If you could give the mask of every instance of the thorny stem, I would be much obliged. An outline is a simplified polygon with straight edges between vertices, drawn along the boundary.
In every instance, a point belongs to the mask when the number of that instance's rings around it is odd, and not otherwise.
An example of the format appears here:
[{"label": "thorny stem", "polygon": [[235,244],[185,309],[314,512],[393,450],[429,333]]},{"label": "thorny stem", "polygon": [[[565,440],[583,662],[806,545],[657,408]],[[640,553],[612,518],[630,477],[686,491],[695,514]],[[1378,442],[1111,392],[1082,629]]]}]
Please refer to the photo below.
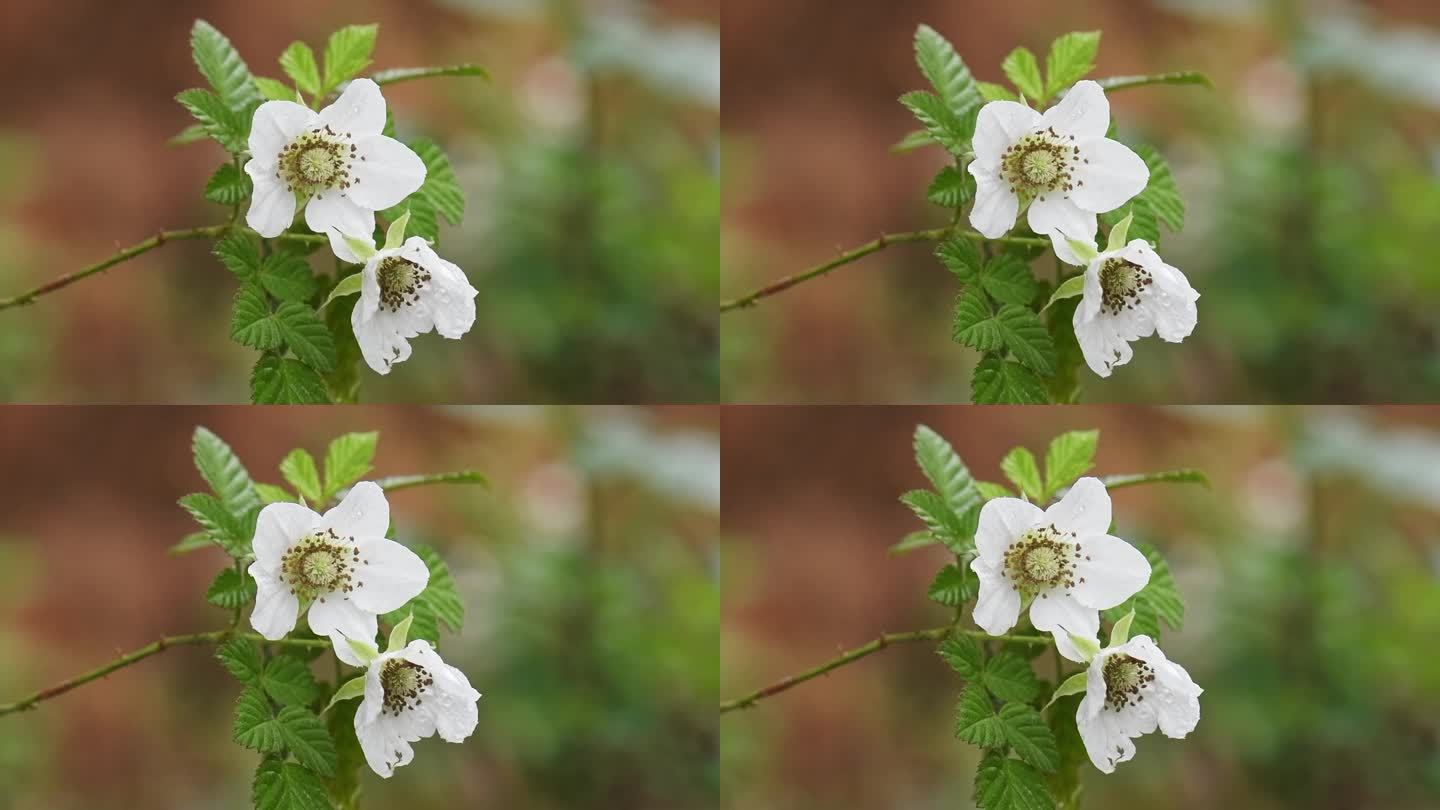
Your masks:
[{"label": "thorny stem", "polygon": [[946,626],[923,630],[883,635],[862,646],[846,652],[839,656],[807,671],[787,677],[742,697],[720,703],[719,709],[722,714],[732,710],[748,708],[760,700],[787,690],[801,683],[813,679],[879,651],[895,643],[941,640],[952,633],[979,638],[1030,644],[1049,644],[1052,640],[1047,636],[992,636],[980,630],[967,630]]},{"label": "thorny stem", "polygon": [[[121,250],[106,259],[75,272],[62,276],[24,293],[8,298],[0,299],[0,310],[29,304],[39,297],[58,290],[155,249],[169,242],[176,241],[217,238],[232,230],[245,230],[232,223],[227,223],[189,229],[162,231],[149,239]],[[320,243],[327,238],[321,235],[284,233],[278,239],[286,241]]]},{"label": "thorny stem", "polygon": [[231,638],[242,638],[290,647],[330,647],[331,641],[327,639],[310,639],[288,638],[270,642],[255,633],[239,633],[231,629],[181,635],[167,636],[116,659],[96,669],[41,690],[26,698],[12,703],[0,705],[0,716],[16,712],[34,709],[38,703],[58,696],[172,647],[217,644]]},{"label": "thorny stem", "polygon": [[[880,251],[893,244],[915,242],[938,241],[952,235],[959,236],[982,242],[986,239],[977,232],[966,230],[956,230],[952,227],[891,234],[883,234],[875,240],[843,253],[835,259],[802,272],[787,276],[741,297],[722,302],[720,306],[720,312],[751,307],[761,299],[778,293],[803,282],[822,276],[838,268]],[[1051,243],[1045,238],[1017,237],[1003,237],[990,241],[1017,245],[1046,246]]]}]

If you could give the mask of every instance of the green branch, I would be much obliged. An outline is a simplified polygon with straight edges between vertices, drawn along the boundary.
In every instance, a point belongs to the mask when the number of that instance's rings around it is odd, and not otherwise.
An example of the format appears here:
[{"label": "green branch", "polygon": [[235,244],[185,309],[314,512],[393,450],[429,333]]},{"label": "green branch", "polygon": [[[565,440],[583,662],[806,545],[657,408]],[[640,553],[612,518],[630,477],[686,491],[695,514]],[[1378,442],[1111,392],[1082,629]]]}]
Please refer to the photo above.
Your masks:
[{"label": "green branch", "polygon": [[477,76],[489,80],[489,74],[483,67],[470,63],[446,66],[418,68],[402,68],[385,70],[374,74],[371,78],[379,85],[392,84],[426,78],[448,76]]},{"label": "green branch", "polygon": [[1213,89],[1212,81],[1203,73],[1196,71],[1182,71],[1148,75],[1120,76],[1097,80],[1099,85],[1107,92],[1157,84],[1184,85],[1198,85]]},{"label": "green branch", "polygon": [[[929,230],[882,235],[877,239],[846,252],[835,259],[810,269],[781,279],[744,296],[720,303],[720,312],[750,307],[756,304],[759,300],[778,293],[803,282],[822,276],[838,268],[880,251],[893,244],[915,242],[938,241],[952,235],[961,236],[977,241],[985,241],[985,237],[973,231],[957,230],[948,227]],[[1051,243],[1046,238],[1017,237],[1002,237],[991,241],[1009,244],[1036,246],[1047,246]]]},{"label": "green branch", "polygon": [[386,492],[401,489],[436,484],[474,484],[489,488],[489,481],[481,472],[471,470],[444,473],[413,475],[393,476],[379,479],[374,482]]},{"label": "green branch", "polygon": [[53,698],[173,647],[217,644],[233,637],[249,639],[283,646],[321,648],[329,648],[332,642],[327,639],[310,639],[286,638],[271,642],[255,633],[238,633],[233,630],[218,630],[185,635],[168,636],[120,657],[96,669],[41,690],[26,698],[12,703],[0,705],[0,716],[35,708],[38,703]]},{"label": "green branch", "polygon": [[1208,487],[1210,482],[1205,473],[1199,470],[1187,468],[1154,473],[1102,476],[1101,480],[1107,489],[1112,489],[1152,483],[1194,483]]},{"label": "green branch", "polygon": [[[239,226],[229,223],[189,229],[162,231],[149,239],[119,251],[108,258],[77,271],[60,277],[21,294],[8,298],[0,299],[0,310],[30,304],[40,297],[102,272],[157,248],[169,242],[200,239],[217,238]],[[287,241],[321,243],[327,239],[321,235],[283,233],[277,239]]]},{"label": "green branch", "polygon": [[970,636],[981,639],[1031,644],[1050,644],[1052,640],[1049,636],[1013,636],[1003,635],[993,636],[980,630],[965,630],[947,626],[923,630],[883,635],[862,646],[846,652],[839,656],[807,671],[787,677],[742,697],[720,703],[720,713],[751,707],[760,700],[774,695],[870,655],[896,643],[940,640],[953,633]]}]

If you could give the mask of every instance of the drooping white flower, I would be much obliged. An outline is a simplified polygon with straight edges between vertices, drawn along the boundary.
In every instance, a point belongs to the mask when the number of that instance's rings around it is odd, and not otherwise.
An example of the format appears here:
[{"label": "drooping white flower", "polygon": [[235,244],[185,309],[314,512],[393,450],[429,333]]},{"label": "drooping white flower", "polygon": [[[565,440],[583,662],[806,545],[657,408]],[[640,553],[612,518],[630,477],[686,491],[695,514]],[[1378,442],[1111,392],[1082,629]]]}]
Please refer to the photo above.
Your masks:
[{"label": "drooping white flower", "polygon": [[1114,367],[1128,362],[1134,356],[1129,342],[1155,334],[1169,342],[1180,342],[1194,330],[1198,316],[1196,302],[1200,296],[1179,269],[1165,263],[1145,240],[1135,239],[1120,248],[1117,240],[1112,240],[1112,249],[1095,255],[1093,250],[1071,250],[1082,255],[1093,254],[1085,271],[1082,300],[1074,312],[1073,327],[1087,365],[1100,377],[1109,377]]},{"label": "drooping white flower", "polygon": [[341,503],[321,515],[300,504],[285,502],[268,504],[259,514],[253,544],[255,559],[247,570],[259,586],[251,621],[252,627],[267,639],[278,640],[295,628],[299,612],[308,607],[308,625],[315,634],[331,638],[338,658],[354,666],[362,664],[344,638],[373,640],[377,631],[377,615],[398,609],[421,592],[428,585],[429,569],[413,551],[385,537],[389,524],[389,508],[382,489],[371,481],[356,484]]},{"label": "drooping white flower", "polygon": [[1159,730],[1170,738],[1183,738],[1198,725],[1200,711],[1198,697],[1203,691],[1180,665],[1171,662],[1149,637],[1142,635],[1099,650],[1090,661],[1085,680],[1085,696],[1080,702],[1076,717],[1078,730],[1093,764],[1104,773],[1113,773],[1116,764],[1130,760],[1135,754],[1134,738]]},{"label": "drooping white flower", "polygon": [[1102,481],[1088,476],[1077,481],[1061,500],[1044,511],[1023,499],[996,498],[984,503],[975,536],[977,556],[969,565],[979,578],[979,595],[972,615],[977,625],[992,635],[1006,634],[1016,623],[1025,602],[1030,603],[1030,620],[1036,629],[1051,632],[1061,653],[1074,662],[1083,660],[1068,633],[1094,638],[1099,630],[1099,610],[1115,607],[1144,587],[1152,570],[1146,557],[1124,540],[1108,535],[1112,504]]},{"label": "drooping white flower", "polygon": [[433,330],[445,338],[458,339],[470,330],[476,316],[475,297],[478,293],[458,266],[438,256],[425,239],[418,236],[402,241],[409,216],[408,212],[390,226],[385,247],[377,251],[369,238],[359,239],[344,237],[350,247],[365,262],[359,277],[359,298],[352,311],[352,327],[367,364],[379,374],[388,374],[393,364],[407,360],[412,351],[408,339]]},{"label": "drooping white flower", "polygon": [[393,630],[386,653],[379,653],[370,642],[357,642],[351,646],[367,663],[366,675],[340,687],[331,703],[363,694],[364,698],[355,715],[354,727],[368,764],[380,777],[389,778],[396,768],[409,763],[415,754],[410,743],[437,734],[448,742],[461,743],[473,732],[478,722],[478,701],[482,694],[473,689],[462,671],[445,663],[427,641],[420,639],[404,644],[411,620],[407,618]]},{"label": "drooping white flower", "polygon": [[416,153],[402,143],[381,133],[386,122],[386,104],[378,86],[370,79],[354,79],[334,102],[317,113],[298,103],[272,100],[260,105],[254,116],[248,143],[251,157],[244,167],[255,185],[246,223],[264,237],[275,237],[291,225],[297,208],[304,206],[306,224],[316,233],[329,234],[334,255],[347,262],[359,262],[337,233],[368,238],[374,232],[374,212],[394,206],[421,186],[426,176],[426,166]]},{"label": "drooping white flower", "polygon": [[975,157],[968,170],[977,180],[976,198],[970,214],[971,225],[986,238],[998,238],[1013,227],[1022,207],[1028,204],[1028,222],[1033,232],[1050,236],[1058,257],[1071,264],[1081,264],[1059,232],[1063,231],[1077,238],[1095,235],[1098,214],[1117,208],[1146,188],[1150,172],[1143,160],[1125,145],[1105,137],[1110,123],[1109,104],[1100,85],[1089,80],[1076,83],[1058,104],[1042,114],[1021,103],[1001,100],[988,103],[979,112],[973,143]]}]

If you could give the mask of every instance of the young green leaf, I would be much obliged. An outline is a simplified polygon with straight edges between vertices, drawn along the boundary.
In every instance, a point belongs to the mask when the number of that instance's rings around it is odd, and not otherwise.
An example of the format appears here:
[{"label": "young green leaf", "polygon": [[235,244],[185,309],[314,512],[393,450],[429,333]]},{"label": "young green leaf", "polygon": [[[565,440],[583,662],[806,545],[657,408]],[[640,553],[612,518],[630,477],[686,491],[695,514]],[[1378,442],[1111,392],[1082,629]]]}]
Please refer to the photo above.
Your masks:
[{"label": "young green leaf", "polygon": [[984,102],[988,102],[1000,100],[1013,101],[1018,101],[1019,97],[1015,93],[1001,85],[988,82],[977,82],[976,85]]},{"label": "young green leaf", "polygon": [[177,555],[189,553],[204,548],[212,547],[213,543],[205,532],[195,532],[187,535],[167,550],[168,554]]},{"label": "young green leaf", "polygon": [[275,321],[286,345],[304,363],[320,372],[329,372],[335,368],[335,346],[329,331],[313,309],[303,304],[292,302],[283,302],[275,312]]},{"label": "young green leaf", "polygon": [[258,90],[265,100],[295,101],[296,92],[291,86],[273,78],[256,76],[254,81]]},{"label": "young green leaf", "polygon": [[184,496],[178,502],[202,527],[210,538],[234,557],[241,557],[249,553],[251,540],[240,520],[229,511],[220,500],[208,494],[198,493]]},{"label": "young green leaf", "polygon": [[285,746],[298,762],[306,768],[323,776],[330,776],[335,772],[336,755],[333,743],[327,730],[317,715],[305,708],[292,705],[282,708],[276,719]]},{"label": "young green leaf", "polygon": [[1037,293],[1038,285],[1027,263],[1021,257],[1006,253],[997,256],[985,264],[980,280],[983,288],[991,297],[1003,303],[1026,307],[1031,303]]},{"label": "young green leaf", "polygon": [[1101,35],[1100,31],[1067,33],[1053,41],[1046,62],[1046,98],[1053,97],[1090,73],[1095,67],[1094,63]]},{"label": "young green leaf", "polygon": [[963,690],[957,707],[955,735],[960,740],[985,748],[999,748],[1008,744],[1005,728],[993,710],[990,697],[983,686],[972,683]]},{"label": "young green leaf", "polygon": [[258,246],[251,237],[241,232],[231,232],[219,240],[212,251],[216,256],[242,283],[255,280],[258,276],[262,262]]},{"label": "young green leaf", "polygon": [[226,163],[221,165],[207,182],[204,192],[205,199],[221,205],[231,206],[236,205],[250,197],[253,190],[253,183],[250,177],[232,163]]},{"label": "young green leaf", "polygon": [[242,514],[259,505],[249,473],[232,449],[214,433],[203,427],[197,427],[192,438],[192,450],[195,466],[225,508],[233,514]]},{"label": "young green leaf", "polygon": [[975,245],[966,236],[951,236],[937,247],[936,256],[956,277],[963,284],[969,285],[977,282],[983,266],[983,261]]},{"label": "young green leaf", "polygon": [[982,680],[987,689],[996,697],[1002,700],[1026,703],[1033,700],[1039,694],[1040,686],[1028,660],[1008,651],[1001,651],[987,661],[985,665]]},{"label": "young green leaf", "polygon": [[246,748],[269,753],[278,752],[286,746],[280,724],[274,715],[268,699],[258,686],[250,685],[243,689],[237,701],[233,729],[233,740]]},{"label": "young green leaf", "polygon": [[241,344],[262,350],[275,349],[282,345],[284,339],[278,320],[262,290],[253,284],[247,284],[240,287],[234,299],[231,324],[231,337]]},{"label": "young green leaf", "polygon": [[942,568],[928,588],[927,595],[932,601],[951,607],[956,607],[974,598],[978,591],[978,586],[973,577],[964,570],[952,564]]},{"label": "young green leaf", "polygon": [[912,444],[918,466],[956,516],[961,515],[980,504],[970,472],[948,441],[926,425],[918,425],[914,434]]},{"label": "young green leaf", "polygon": [[1024,47],[1017,47],[1002,61],[1002,71],[1022,95],[1037,103],[1043,103],[1047,98],[1038,63],[1033,53]]},{"label": "young green leaf", "polygon": [[980,481],[976,481],[976,486],[981,495],[983,500],[987,501],[995,498],[1006,497],[1016,497],[1006,486],[992,482]]},{"label": "young green leaf", "polygon": [[1049,332],[1033,311],[1025,307],[1006,304],[995,316],[994,321],[1005,345],[1022,364],[1041,374],[1053,374],[1055,361],[1055,347]]},{"label": "young green leaf", "polygon": [[255,810],[330,810],[332,806],[324,785],[316,774],[297,764],[268,758],[262,762],[257,771],[253,786],[253,799]]},{"label": "young green leaf", "polygon": [[301,303],[308,301],[318,289],[318,282],[304,256],[286,251],[278,251],[263,261],[258,276],[259,283],[269,294],[282,301]]},{"label": "young green leaf", "polygon": [[942,496],[927,490],[913,490],[902,495],[900,499],[923,522],[934,536],[952,550],[963,551],[967,542],[974,532],[974,522],[961,519],[961,515],[956,514]]},{"label": "young green leaf", "polygon": [[227,609],[234,609],[253,601],[256,595],[256,583],[252,578],[243,575],[231,568],[221,570],[207,591],[205,598],[210,604]]},{"label": "young green leaf", "polygon": [[189,111],[206,133],[230,153],[238,154],[246,151],[248,132],[238,114],[225,104],[221,98],[212,92],[201,89],[190,89],[177,94],[176,100]]},{"label": "young green leaf", "polygon": [[[247,112],[251,106],[258,104],[260,100],[258,92],[253,83],[247,65],[227,38],[205,20],[197,20],[192,27],[191,36],[192,54],[197,67],[214,89],[217,95],[229,109],[238,114]],[[249,123],[246,116],[245,125]]]},{"label": "young green leaf", "polygon": [[927,200],[946,209],[959,209],[972,199],[975,193],[975,182],[973,177],[967,173],[961,173],[955,166],[945,166],[938,172],[927,190]]},{"label": "young green leaf", "polygon": [[1047,501],[1060,490],[1069,486],[1092,468],[1099,435],[1099,430],[1069,431],[1053,439],[1047,450],[1045,484],[1042,501]]},{"label": "young green leaf", "polygon": [[1005,347],[1005,335],[985,294],[968,288],[957,297],[952,322],[952,340],[983,352],[999,351]]},{"label": "young green leaf", "polygon": [[314,52],[307,44],[297,41],[291,43],[279,58],[279,63],[286,74],[295,84],[296,89],[313,96],[318,95],[320,91],[321,79]]},{"label": "young green leaf", "polygon": [[[922,548],[937,544],[941,542],[929,531],[916,531],[908,534],[888,549],[888,553],[892,555],[898,555]],[[208,546],[208,539],[202,537],[202,543]]]},{"label": "young green leaf", "polygon": [[976,679],[981,673],[983,669],[981,650],[978,641],[968,635],[956,634],[948,638],[939,646],[937,653],[959,674],[968,681]]},{"label": "young green leaf", "polygon": [[308,705],[317,699],[322,689],[311,673],[309,663],[290,654],[281,654],[273,658],[265,665],[260,681],[262,687],[269,696],[282,705],[292,705],[303,706]]},{"label": "young green leaf", "polygon": [[1006,756],[999,752],[989,752],[983,757],[977,770],[975,788],[975,801],[982,810],[1053,810],[1055,805],[1042,775],[1024,762]]},{"label": "young green leaf", "polygon": [[1044,385],[1033,371],[1018,363],[991,355],[982,359],[976,367],[972,380],[972,400],[978,404],[1044,404],[1049,401],[1048,394]]},{"label": "young green leaf", "polygon": [[257,646],[248,640],[240,638],[232,638],[217,647],[216,656],[220,663],[236,678],[246,685],[259,685],[264,666]]},{"label": "young green leaf", "polygon": [[964,132],[962,125],[954,113],[941,98],[927,91],[913,91],[900,96],[900,103],[912,112],[932,138],[947,149],[951,154],[960,155],[966,150],[971,135]]},{"label": "young green leaf", "polygon": [[353,484],[370,471],[379,436],[378,432],[351,433],[340,436],[330,443],[326,453],[323,497],[317,500],[327,501],[341,490]]},{"label": "young green leaf", "polygon": [[304,404],[329,403],[329,398],[324,383],[313,369],[301,362],[290,358],[281,358],[273,354],[265,354],[257,363],[251,375],[251,399],[257,404]]},{"label": "young green leaf", "polygon": [[953,133],[961,141],[968,141],[974,132],[976,115],[983,101],[972,75],[950,42],[928,25],[920,25],[917,30],[914,43],[917,64],[935,90],[955,125]]},{"label": "young green leaf", "polygon": [[1010,481],[1033,502],[1043,505],[1047,500],[1035,457],[1027,448],[1017,447],[1008,452],[1001,462],[1001,469]]},{"label": "young green leaf", "polygon": [[296,502],[296,497],[283,488],[276,485],[261,483],[256,483],[255,486],[256,491],[259,496],[262,503],[266,505],[279,502]]},{"label": "young green leaf", "polygon": [[1003,705],[998,715],[1006,740],[1024,761],[1045,772],[1053,772],[1059,766],[1059,754],[1054,735],[1036,709],[1026,703],[1010,702]]},{"label": "young green leaf", "polygon": [[378,24],[346,26],[330,36],[325,51],[323,81],[318,95],[324,96],[344,82],[353,78],[369,65],[378,32]]},{"label": "young green leaf", "polygon": [[323,497],[320,475],[313,457],[307,450],[297,448],[289,452],[280,464],[279,469],[286,480],[297,492],[308,501],[317,505],[325,503],[328,499]]}]

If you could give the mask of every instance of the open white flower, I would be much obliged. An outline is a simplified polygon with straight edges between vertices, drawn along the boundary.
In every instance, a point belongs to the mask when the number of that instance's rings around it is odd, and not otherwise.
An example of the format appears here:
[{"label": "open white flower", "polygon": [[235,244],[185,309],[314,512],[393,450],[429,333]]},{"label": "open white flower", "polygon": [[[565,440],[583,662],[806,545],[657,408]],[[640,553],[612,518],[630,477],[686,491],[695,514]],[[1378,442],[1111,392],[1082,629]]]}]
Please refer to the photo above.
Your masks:
[{"label": "open white flower", "polygon": [[991,101],[980,110],[973,142],[975,157],[968,170],[977,179],[976,199],[970,214],[971,225],[986,238],[998,238],[1012,228],[1023,206],[1028,205],[1028,222],[1033,232],[1050,236],[1058,257],[1071,264],[1081,264],[1059,232],[1093,237],[1097,228],[1097,215],[1117,208],[1146,188],[1150,172],[1143,160],[1125,145],[1105,137],[1110,123],[1109,104],[1100,85],[1089,80],[1076,83],[1058,104],[1042,114],[1019,102]]},{"label": "open white flower", "polygon": [[1094,765],[1103,772],[1112,773],[1116,764],[1130,760],[1136,752],[1133,738],[1159,730],[1170,738],[1183,738],[1198,725],[1200,711],[1198,697],[1202,692],[1183,667],[1170,661],[1149,637],[1141,635],[1098,651],[1090,662],[1085,681],[1085,696],[1080,702],[1076,717],[1079,734]]},{"label": "open white flower", "polygon": [[1084,660],[1068,633],[1094,638],[1099,630],[1099,610],[1115,607],[1144,587],[1152,570],[1146,557],[1126,542],[1108,534],[1112,504],[1102,481],[1088,476],[1077,481],[1061,500],[1044,511],[1023,499],[997,498],[987,501],[981,511],[975,539],[977,555],[970,566],[979,578],[979,595],[972,615],[977,625],[992,635],[1002,635],[1015,626],[1024,602],[1030,602],[1030,620],[1036,629],[1051,632],[1061,653],[1073,661]]},{"label": "open white flower", "polygon": [[402,143],[381,133],[386,122],[386,104],[377,84],[369,79],[352,80],[337,100],[317,113],[296,102],[267,100],[255,113],[248,142],[251,158],[244,167],[255,186],[246,220],[250,227],[265,237],[275,237],[291,225],[297,208],[304,206],[306,224],[316,233],[329,234],[334,255],[347,262],[359,262],[337,233],[367,238],[374,232],[374,212],[395,205],[422,186],[427,170],[418,155]]},{"label": "open white flower", "polygon": [[1134,356],[1129,342],[1155,334],[1170,342],[1180,342],[1194,330],[1198,316],[1196,302],[1200,296],[1190,285],[1180,270],[1164,262],[1146,241],[1137,238],[1122,246],[1096,255],[1089,262],[1084,276],[1083,297],[1073,316],[1073,328],[1087,364],[1100,377],[1108,377],[1114,367],[1128,362]]},{"label": "open white flower", "polygon": [[411,743],[436,734],[448,742],[461,743],[473,732],[478,722],[478,700],[482,695],[472,687],[462,671],[445,663],[427,641],[420,639],[404,644],[410,623],[408,618],[398,625],[392,633],[387,652],[381,654],[368,642],[356,642],[354,651],[368,661],[366,675],[340,687],[331,703],[363,694],[364,698],[355,715],[354,727],[368,764],[380,777],[389,778],[395,769],[412,761],[414,753]]},{"label": "open white flower", "polygon": [[428,583],[429,569],[415,553],[384,536],[389,526],[389,508],[382,489],[371,481],[356,484],[340,504],[321,515],[300,504],[285,502],[268,504],[259,514],[253,544],[255,560],[247,570],[257,583],[258,591],[250,624],[266,639],[278,640],[295,628],[300,610],[308,608],[308,625],[315,634],[331,638],[338,658],[354,666],[362,663],[344,638],[373,640],[377,631],[377,614],[396,610],[423,591]]}]

